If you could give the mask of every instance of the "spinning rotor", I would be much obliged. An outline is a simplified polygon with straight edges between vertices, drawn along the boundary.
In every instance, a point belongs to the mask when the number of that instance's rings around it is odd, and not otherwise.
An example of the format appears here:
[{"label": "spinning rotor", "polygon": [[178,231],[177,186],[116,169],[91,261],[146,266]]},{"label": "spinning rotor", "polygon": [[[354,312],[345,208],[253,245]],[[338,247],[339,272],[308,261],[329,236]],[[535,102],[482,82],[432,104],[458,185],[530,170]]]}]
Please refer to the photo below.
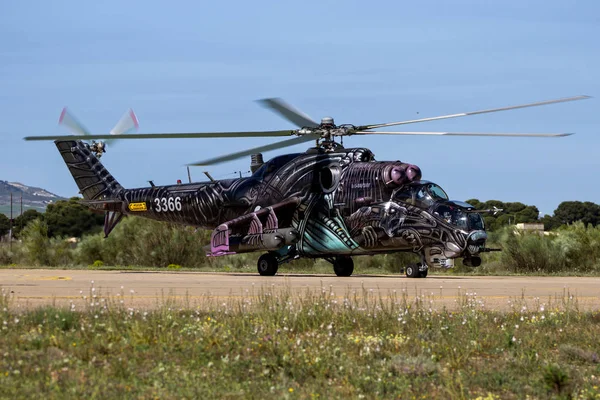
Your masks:
[{"label": "spinning rotor", "polygon": [[65,106],[62,111],[58,123],[65,126],[75,133],[75,136],[83,140],[90,140],[91,138],[90,150],[94,152],[97,158],[100,158],[106,151],[106,144],[113,143],[117,140],[116,136],[128,133],[138,128],[139,124],[136,116],[132,109],[127,110],[110,132],[108,137],[103,137],[107,135],[100,135],[104,141],[96,141],[98,135],[92,135],[69,111]]},{"label": "spinning rotor", "polygon": [[189,164],[196,166],[216,164],[271,150],[279,149],[314,140],[319,148],[330,151],[340,146],[335,139],[357,135],[416,135],[439,136],[538,137],[559,137],[571,135],[574,133],[496,133],[462,132],[392,131],[373,131],[374,129],[455,118],[553,104],[587,99],[591,96],[577,96],[504,107],[394,122],[364,125],[342,124],[337,126],[332,117],[323,117],[320,123],[315,122],[312,118],[278,98],[259,99],[260,104],[270,109],[298,127],[293,130],[234,132],[170,133],[156,133],[124,134],[139,126],[132,109],[125,113],[110,134],[92,135],[64,109],[59,122],[74,130],[75,135],[63,136],[28,136],[24,140],[66,140],[70,139],[91,140],[105,140],[105,142],[92,142],[91,147],[99,156],[106,151],[105,146],[108,140],[123,139],[157,139],[180,138],[221,138],[252,137],[276,137],[297,136],[293,138]]}]

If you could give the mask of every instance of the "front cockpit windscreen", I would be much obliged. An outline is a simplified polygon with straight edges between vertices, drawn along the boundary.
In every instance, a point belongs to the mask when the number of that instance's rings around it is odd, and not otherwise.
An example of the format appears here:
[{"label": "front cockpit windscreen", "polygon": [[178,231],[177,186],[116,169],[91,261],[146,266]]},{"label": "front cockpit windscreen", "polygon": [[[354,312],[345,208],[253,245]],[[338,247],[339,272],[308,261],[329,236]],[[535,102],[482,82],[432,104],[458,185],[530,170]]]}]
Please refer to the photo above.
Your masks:
[{"label": "front cockpit windscreen", "polygon": [[467,211],[473,209],[472,205],[462,202],[449,201],[449,198],[445,191],[438,185],[434,183],[426,181],[420,181],[409,184],[403,187],[393,194],[393,199],[402,202],[409,204],[428,210],[433,210],[434,215],[444,220],[448,223],[464,231],[484,230],[484,221],[480,214]]},{"label": "front cockpit windscreen", "polygon": [[469,229],[472,230],[485,230],[484,221],[481,215],[477,213],[468,213],[468,217]]},{"label": "front cockpit windscreen", "polygon": [[463,230],[468,230],[468,222],[467,213],[463,211],[460,207],[446,204],[441,204],[435,209],[434,214],[442,219],[447,223],[455,226]]},{"label": "front cockpit windscreen", "polygon": [[451,203],[440,204],[433,213],[436,216],[442,219],[448,223],[464,231],[484,230],[484,224],[483,219],[480,214],[473,212],[468,212],[461,206]]},{"label": "front cockpit windscreen", "polygon": [[448,196],[444,190],[437,184],[430,182],[418,182],[406,186],[394,194],[394,199],[417,206],[423,208],[428,208],[435,204],[435,203],[448,200]]}]

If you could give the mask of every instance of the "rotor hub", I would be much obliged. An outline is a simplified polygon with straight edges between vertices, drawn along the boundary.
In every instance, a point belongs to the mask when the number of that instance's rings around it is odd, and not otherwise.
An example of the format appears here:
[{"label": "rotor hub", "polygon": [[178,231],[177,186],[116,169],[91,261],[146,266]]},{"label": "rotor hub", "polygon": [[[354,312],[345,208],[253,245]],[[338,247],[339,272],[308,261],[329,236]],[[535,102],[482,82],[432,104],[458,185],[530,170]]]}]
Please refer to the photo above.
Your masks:
[{"label": "rotor hub", "polygon": [[324,126],[335,126],[333,117],[326,116],[321,119],[321,125]]},{"label": "rotor hub", "polygon": [[106,146],[104,142],[102,141],[92,141],[92,145],[89,145],[89,149],[93,152],[94,152],[96,157],[99,158],[103,155],[102,154],[106,152]]}]

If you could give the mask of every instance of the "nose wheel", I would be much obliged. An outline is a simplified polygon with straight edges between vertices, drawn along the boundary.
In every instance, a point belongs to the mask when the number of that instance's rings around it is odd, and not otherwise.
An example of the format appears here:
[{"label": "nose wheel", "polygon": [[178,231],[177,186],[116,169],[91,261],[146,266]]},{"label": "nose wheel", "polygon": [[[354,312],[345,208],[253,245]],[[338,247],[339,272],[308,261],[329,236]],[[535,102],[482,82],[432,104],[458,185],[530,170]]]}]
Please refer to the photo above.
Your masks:
[{"label": "nose wheel", "polygon": [[428,267],[426,264],[422,263],[417,263],[415,264],[411,264],[407,266],[405,271],[408,278],[423,278],[427,277],[428,271]]},{"label": "nose wheel", "polygon": [[268,253],[263,255],[258,259],[257,266],[258,271],[261,276],[273,276],[277,273],[279,264],[277,257],[270,253]]}]

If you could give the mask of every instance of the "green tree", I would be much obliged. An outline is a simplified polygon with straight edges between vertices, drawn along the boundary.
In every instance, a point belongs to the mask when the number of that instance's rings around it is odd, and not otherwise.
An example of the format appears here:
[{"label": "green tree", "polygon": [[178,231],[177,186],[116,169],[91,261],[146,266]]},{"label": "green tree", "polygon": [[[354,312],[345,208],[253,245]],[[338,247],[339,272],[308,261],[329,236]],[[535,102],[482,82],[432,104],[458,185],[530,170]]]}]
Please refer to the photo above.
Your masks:
[{"label": "green tree", "polygon": [[554,216],[549,215],[545,214],[540,220],[544,225],[544,230],[548,231],[556,229],[562,225],[559,219]]},{"label": "green tree", "polygon": [[79,203],[80,198],[74,197],[68,200],[60,200],[54,203],[48,205],[45,214],[45,220],[48,225],[48,233],[50,237],[80,237],[85,234],[99,231],[104,221],[104,215],[91,212],[87,207]]},{"label": "green tree", "polygon": [[44,215],[36,210],[34,209],[29,209],[19,216],[13,220],[13,237],[19,238],[22,230],[32,221],[37,219],[44,220]]},{"label": "green tree", "polygon": [[593,227],[600,223],[600,205],[590,202],[570,201],[566,201],[559,204],[558,208],[554,212],[554,217],[562,224],[571,224],[577,221],[581,221],[585,224],[592,224]]},{"label": "green tree", "polygon": [[0,239],[4,236],[9,233],[10,227],[10,219],[4,215],[5,214],[0,213]]},{"label": "green tree", "polygon": [[492,231],[497,230],[504,226],[512,224],[537,222],[539,219],[539,211],[536,206],[528,205],[518,202],[504,202],[497,200],[490,200],[483,202],[477,199],[470,199],[466,202],[480,210],[498,208],[504,210],[496,214],[483,214],[486,229]]},{"label": "green tree", "polygon": [[466,204],[467,203],[471,205],[476,209],[481,209],[482,203],[477,199],[468,199],[470,200],[466,200]]}]

